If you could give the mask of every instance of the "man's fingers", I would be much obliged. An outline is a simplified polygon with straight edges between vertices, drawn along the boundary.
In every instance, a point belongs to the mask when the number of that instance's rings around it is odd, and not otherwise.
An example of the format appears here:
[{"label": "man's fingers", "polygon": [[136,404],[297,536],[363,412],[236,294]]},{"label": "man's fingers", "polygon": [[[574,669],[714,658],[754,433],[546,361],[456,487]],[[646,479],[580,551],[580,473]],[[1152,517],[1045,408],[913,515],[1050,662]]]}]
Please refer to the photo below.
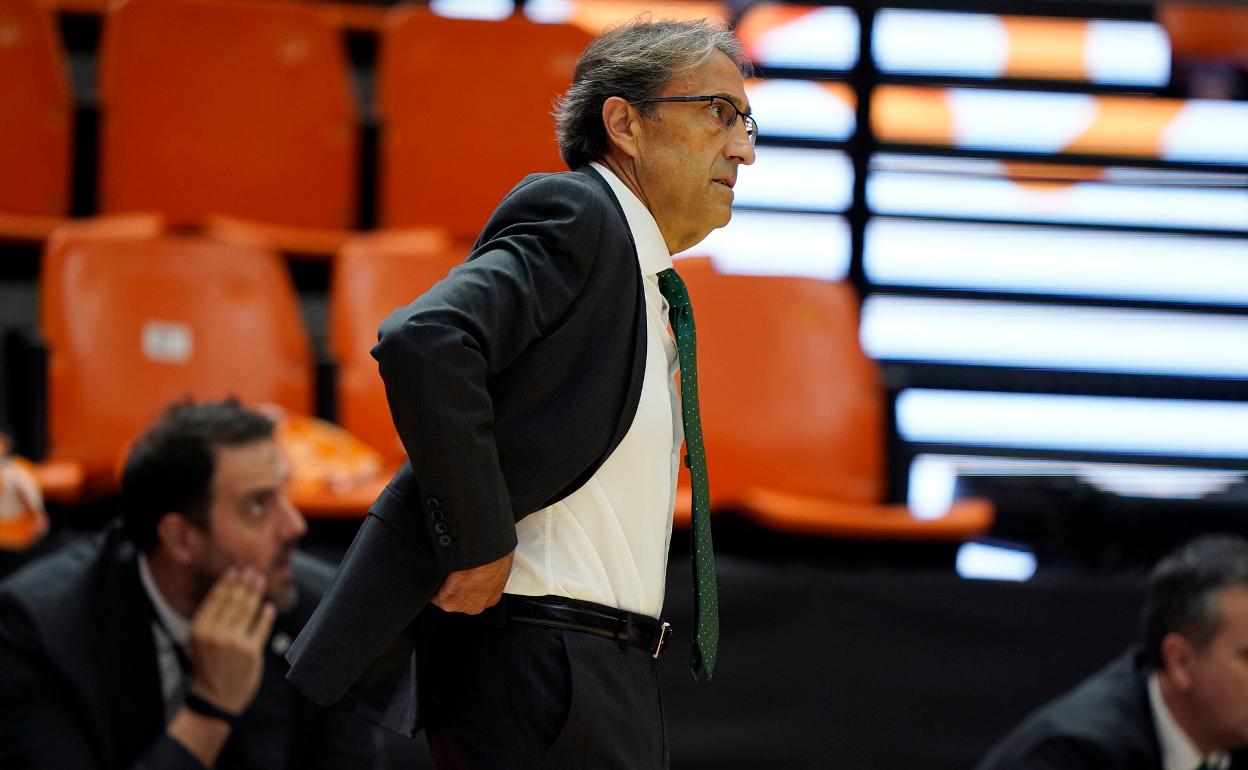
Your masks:
[{"label": "man's fingers", "polygon": [[277,613],[274,604],[266,601],[249,633],[250,640],[262,647],[266,642],[273,627]]},{"label": "man's fingers", "polygon": [[238,584],[237,591],[232,597],[232,604],[227,614],[221,619],[232,626],[246,629],[250,628],[256,618],[256,614],[264,595],[264,577],[251,570],[246,570],[242,579]]},{"label": "man's fingers", "polygon": [[230,566],[215,582],[197,611],[197,619],[210,623],[215,624],[228,609],[232,602],[231,597],[237,578],[237,570]]}]

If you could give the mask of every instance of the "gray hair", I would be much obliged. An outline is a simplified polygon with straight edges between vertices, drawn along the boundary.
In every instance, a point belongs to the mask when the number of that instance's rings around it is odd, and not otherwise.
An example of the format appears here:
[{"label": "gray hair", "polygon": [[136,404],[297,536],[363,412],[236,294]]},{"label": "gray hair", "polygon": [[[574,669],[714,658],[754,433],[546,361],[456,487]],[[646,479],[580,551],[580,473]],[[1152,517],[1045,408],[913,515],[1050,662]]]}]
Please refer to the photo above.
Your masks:
[{"label": "gray hair", "polygon": [[1164,638],[1171,632],[1179,632],[1199,649],[1210,642],[1220,629],[1223,621],[1218,601],[1226,589],[1237,586],[1248,589],[1248,540],[1232,535],[1207,535],[1192,540],[1161,560],[1150,575],[1143,616],[1145,662],[1155,670],[1164,666],[1161,649]]},{"label": "gray hair", "polygon": [[[695,69],[720,51],[735,63],[744,77],[752,74],[752,67],[740,44],[729,30],[703,20],[689,22],[635,20],[605,32],[590,43],[578,59],[571,87],[555,104],[556,132],[562,158],[572,170],[590,161],[602,159],[608,149],[605,128],[601,117],[603,105],[609,97],[618,96],[633,104],[651,97],[675,77]],[[652,115],[653,104],[642,108],[642,115]]]}]

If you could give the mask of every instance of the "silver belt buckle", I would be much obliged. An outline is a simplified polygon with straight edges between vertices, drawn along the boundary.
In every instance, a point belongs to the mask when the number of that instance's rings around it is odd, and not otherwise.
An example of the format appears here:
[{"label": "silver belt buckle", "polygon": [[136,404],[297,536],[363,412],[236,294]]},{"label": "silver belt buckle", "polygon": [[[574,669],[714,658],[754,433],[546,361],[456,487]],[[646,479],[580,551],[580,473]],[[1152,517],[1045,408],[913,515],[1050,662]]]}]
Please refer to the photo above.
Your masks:
[{"label": "silver belt buckle", "polygon": [[657,660],[666,648],[671,635],[671,624],[663,620],[660,632],[660,637],[652,657]]}]

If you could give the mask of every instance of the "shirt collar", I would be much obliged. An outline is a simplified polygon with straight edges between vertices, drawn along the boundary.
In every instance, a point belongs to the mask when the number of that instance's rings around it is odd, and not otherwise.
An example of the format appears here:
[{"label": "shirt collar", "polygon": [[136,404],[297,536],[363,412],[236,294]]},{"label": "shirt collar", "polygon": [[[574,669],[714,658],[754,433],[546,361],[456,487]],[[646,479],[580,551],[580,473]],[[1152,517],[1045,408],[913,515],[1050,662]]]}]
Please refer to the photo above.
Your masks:
[{"label": "shirt collar", "polygon": [[1207,766],[1216,770],[1228,770],[1230,763],[1230,754],[1224,751],[1215,751],[1206,758],[1201,756],[1198,749],[1174,718],[1161,695],[1158,675],[1155,671],[1148,677],[1148,690],[1153,719],[1162,752],[1162,770],[1197,770],[1203,762],[1208,762]]},{"label": "shirt collar", "polygon": [[639,264],[643,275],[654,275],[673,266],[672,258],[653,215],[636,195],[606,166],[597,162],[589,163],[607,182],[622,207],[636,246]]},{"label": "shirt collar", "polygon": [[155,583],[147,560],[145,555],[141,554],[137,557],[140,581],[156,613],[156,620],[172,639],[176,643],[183,647],[189,646],[190,636],[190,622],[174,610],[161,593]]}]

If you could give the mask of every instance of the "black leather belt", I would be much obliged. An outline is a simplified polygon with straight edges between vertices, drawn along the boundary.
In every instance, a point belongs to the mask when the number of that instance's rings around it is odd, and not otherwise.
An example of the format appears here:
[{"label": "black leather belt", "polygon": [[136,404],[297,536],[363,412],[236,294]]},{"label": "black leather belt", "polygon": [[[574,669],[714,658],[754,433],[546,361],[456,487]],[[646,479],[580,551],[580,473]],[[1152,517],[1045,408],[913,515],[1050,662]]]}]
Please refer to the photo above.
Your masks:
[{"label": "black leather belt", "polygon": [[641,648],[657,659],[667,647],[671,634],[671,627],[667,622],[643,615],[624,611],[590,602],[555,596],[532,597],[508,594],[495,607],[508,621],[556,628],[592,634],[601,637],[615,640],[621,644]]}]

